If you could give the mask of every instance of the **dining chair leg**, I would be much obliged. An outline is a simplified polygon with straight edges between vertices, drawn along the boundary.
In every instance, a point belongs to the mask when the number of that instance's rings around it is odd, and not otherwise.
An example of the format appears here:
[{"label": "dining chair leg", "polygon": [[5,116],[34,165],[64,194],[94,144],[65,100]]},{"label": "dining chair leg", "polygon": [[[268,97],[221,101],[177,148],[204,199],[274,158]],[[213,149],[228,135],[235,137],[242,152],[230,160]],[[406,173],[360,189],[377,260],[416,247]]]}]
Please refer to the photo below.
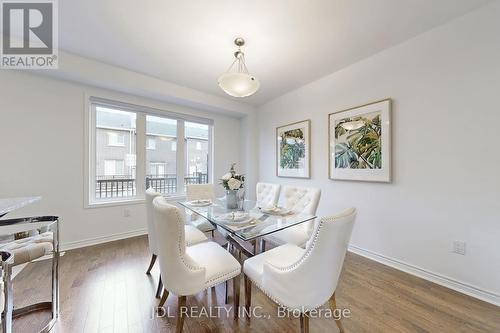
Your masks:
[{"label": "dining chair leg", "polygon": [[169,295],[169,293],[165,288],[162,295],[162,296],[159,302],[158,307],[163,307],[163,306],[165,303]]},{"label": "dining chair leg", "polygon": [[148,268],[146,272],[146,274],[150,275],[151,270],[153,267],[157,257],[157,255],[153,254],[152,255],[151,260]]},{"label": "dining chair leg", "polygon": [[160,274],[159,279],[157,289],[155,297],[158,298],[160,298],[161,292],[163,288],[163,285],[161,276]]},{"label": "dining chair leg", "polygon": [[248,275],[244,275],[245,296],[245,316],[246,314],[247,318],[250,318],[251,295],[252,285],[251,280],[246,276]]},{"label": "dining chair leg", "polygon": [[182,309],[186,306],[186,296],[179,296],[178,299],[178,311],[177,318],[176,333],[178,333],[182,332],[183,328],[184,316],[184,312],[186,312]]},{"label": "dining chair leg", "polygon": [[300,319],[301,333],[309,333],[309,318],[307,314],[308,313],[303,313],[300,315]]},{"label": "dining chair leg", "polygon": [[[225,304],[228,304],[228,282],[226,279],[225,284]],[[227,251],[231,253],[232,255],[233,251],[233,246],[230,241],[228,241],[227,246]]]},{"label": "dining chair leg", "polygon": [[225,304],[228,304],[228,282],[226,279],[225,284]]},{"label": "dining chair leg", "polygon": [[[336,302],[335,293],[334,293],[330,299],[329,301],[332,312],[333,310],[334,315],[336,315],[338,314]],[[335,321],[339,329],[340,333],[344,333],[345,331],[342,324],[340,317],[337,319],[335,319]]]},{"label": "dining chair leg", "polygon": [[240,289],[240,275],[238,275],[233,278],[233,296],[234,310],[233,308],[234,315],[234,319],[238,321],[239,313],[239,309]]}]

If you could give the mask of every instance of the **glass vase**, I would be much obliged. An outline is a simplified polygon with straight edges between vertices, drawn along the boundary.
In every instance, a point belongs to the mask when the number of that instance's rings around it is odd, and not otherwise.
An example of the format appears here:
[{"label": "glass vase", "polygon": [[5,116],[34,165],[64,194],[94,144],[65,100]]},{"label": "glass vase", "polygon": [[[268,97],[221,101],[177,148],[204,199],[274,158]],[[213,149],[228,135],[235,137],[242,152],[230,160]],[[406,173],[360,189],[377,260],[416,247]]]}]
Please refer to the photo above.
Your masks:
[{"label": "glass vase", "polygon": [[237,209],[238,207],[238,190],[226,190],[226,208],[229,209]]}]

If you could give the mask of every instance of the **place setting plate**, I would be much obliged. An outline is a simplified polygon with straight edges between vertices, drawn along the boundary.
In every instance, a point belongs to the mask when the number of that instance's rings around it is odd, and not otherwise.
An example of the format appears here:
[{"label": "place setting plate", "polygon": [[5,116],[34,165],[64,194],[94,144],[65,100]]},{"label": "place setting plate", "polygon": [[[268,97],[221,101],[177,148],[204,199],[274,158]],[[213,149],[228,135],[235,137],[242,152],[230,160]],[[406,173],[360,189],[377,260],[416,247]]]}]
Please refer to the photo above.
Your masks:
[{"label": "place setting plate", "polygon": [[274,206],[263,207],[259,209],[264,213],[270,215],[286,216],[287,215],[293,214],[293,211],[290,210],[284,207],[282,207],[274,205]]},{"label": "place setting plate", "polygon": [[212,205],[212,201],[210,200],[194,200],[186,202],[187,205],[194,207],[204,207]]},{"label": "place setting plate", "polygon": [[221,222],[227,225],[238,226],[243,226],[251,223],[255,219],[249,213],[241,212],[230,212],[216,217],[216,220]]}]

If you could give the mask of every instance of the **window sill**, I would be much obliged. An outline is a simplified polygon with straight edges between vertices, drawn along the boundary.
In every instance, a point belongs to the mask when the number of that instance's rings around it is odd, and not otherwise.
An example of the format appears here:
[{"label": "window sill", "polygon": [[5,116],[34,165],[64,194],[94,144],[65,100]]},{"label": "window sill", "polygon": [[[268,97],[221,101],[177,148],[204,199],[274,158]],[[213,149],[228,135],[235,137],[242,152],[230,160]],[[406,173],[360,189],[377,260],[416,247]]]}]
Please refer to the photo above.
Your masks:
[{"label": "window sill", "polygon": [[130,199],[111,201],[99,201],[86,203],[85,208],[90,208],[88,209],[96,208],[100,208],[117,206],[128,205],[143,204],[145,203],[145,199],[141,198],[134,198]]},{"label": "window sill", "polygon": [[[129,205],[145,204],[145,198],[132,198],[123,200],[95,202],[86,203],[85,206],[86,209],[101,208],[120,206]],[[186,195],[182,194],[175,195],[171,195],[167,194],[168,195],[163,195],[169,202],[178,201],[182,201],[186,200]]]}]

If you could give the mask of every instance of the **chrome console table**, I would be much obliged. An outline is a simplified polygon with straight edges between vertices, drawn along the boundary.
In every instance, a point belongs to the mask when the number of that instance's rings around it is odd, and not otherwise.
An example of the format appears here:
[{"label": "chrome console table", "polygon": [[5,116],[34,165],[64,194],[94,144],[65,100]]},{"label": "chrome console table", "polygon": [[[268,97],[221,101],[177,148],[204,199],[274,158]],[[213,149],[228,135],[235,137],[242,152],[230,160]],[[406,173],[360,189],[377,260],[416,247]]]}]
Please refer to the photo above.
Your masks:
[{"label": "chrome console table", "polygon": [[[56,216],[40,216],[38,217],[31,217],[0,220],[0,235],[13,237],[5,243],[0,244],[1,263],[4,294],[4,308],[1,314],[3,333],[12,333],[12,320],[35,311],[51,309],[51,319],[40,332],[48,332],[53,326],[58,318],[59,310],[59,218]],[[28,238],[43,234],[46,236],[52,234],[51,242],[52,244],[52,252],[44,255],[52,254],[51,301],[42,302],[28,305],[22,308],[18,308],[14,309],[13,303],[12,274],[12,267],[20,263],[16,261],[15,254],[16,250],[9,250],[8,242],[15,242],[13,235],[21,233],[30,234]],[[28,263],[37,258],[31,258],[24,263]]]}]

